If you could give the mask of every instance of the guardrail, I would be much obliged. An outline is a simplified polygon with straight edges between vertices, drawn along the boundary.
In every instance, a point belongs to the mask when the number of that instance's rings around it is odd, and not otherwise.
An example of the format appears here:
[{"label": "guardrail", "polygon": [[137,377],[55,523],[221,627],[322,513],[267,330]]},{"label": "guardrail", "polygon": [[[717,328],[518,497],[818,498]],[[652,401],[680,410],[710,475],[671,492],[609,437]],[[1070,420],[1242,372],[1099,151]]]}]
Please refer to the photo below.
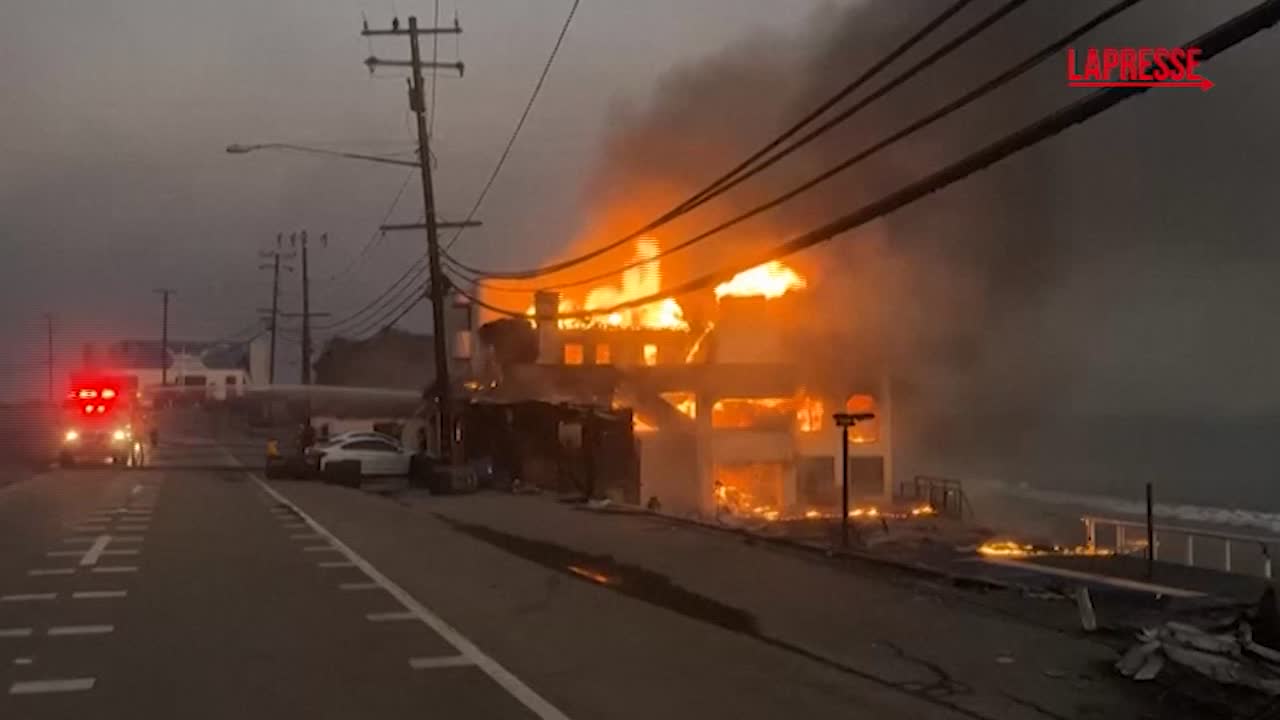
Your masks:
[{"label": "guardrail", "polygon": [[[1152,559],[1178,563],[1193,567],[1206,567],[1197,563],[1197,558],[1203,558],[1204,554],[1197,554],[1197,540],[1221,545],[1221,568],[1227,572],[1237,572],[1238,563],[1234,562],[1233,546],[1244,546],[1256,548],[1261,557],[1262,576],[1270,580],[1273,576],[1272,549],[1280,546],[1280,537],[1224,532],[1189,527],[1157,524],[1153,526],[1154,545],[1151,550]],[[1147,529],[1146,522],[1125,519],[1088,515],[1081,517],[1085,530],[1085,544],[1091,551],[1098,548],[1098,529],[1108,527],[1114,528],[1114,550],[1121,555],[1130,551],[1129,534],[1131,529],[1140,539],[1136,549],[1145,550]],[[1177,536],[1183,538],[1183,552],[1161,557],[1161,537]]]},{"label": "guardrail", "polygon": [[897,487],[896,497],[916,501],[925,501],[939,514],[960,518],[964,518],[966,510],[971,518],[973,514],[973,507],[964,491],[962,481],[954,479],[921,475],[913,478],[910,482],[900,481]]}]

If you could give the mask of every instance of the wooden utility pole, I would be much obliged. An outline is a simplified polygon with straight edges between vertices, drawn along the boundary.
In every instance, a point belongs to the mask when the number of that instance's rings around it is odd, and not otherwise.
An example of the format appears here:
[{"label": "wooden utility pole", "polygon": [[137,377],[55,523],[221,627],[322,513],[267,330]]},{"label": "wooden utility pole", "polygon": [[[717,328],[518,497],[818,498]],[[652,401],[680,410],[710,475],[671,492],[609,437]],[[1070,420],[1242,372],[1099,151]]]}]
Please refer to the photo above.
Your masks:
[{"label": "wooden utility pole", "polygon": [[167,379],[169,359],[168,350],[168,317],[169,299],[171,295],[176,293],[176,290],[161,288],[153,291],[162,295],[162,305],[163,307],[161,345],[158,359],[161,367],[162,381],[162,386],[167,386]]},{"label": "wooden utility pole", "polygon": [[366,26],[361,33],[365,36],[408,36],[410,45],[410,61],[382,60],[372,56],[365,61],[371,71],[379,66],[408,67],[412,71],[409,83],[409,105],[415,115],[419,145],[418,150],[428,251],[429,280],[427,292],[432,308],[434,373],[434,383],[438,412],[440,446],[441,454],[452,462],[454,456],[452,398],[447,341],[448,330],[445,324],[444,311],[447,286],[441,267],[438,228],[434,198],[423,72],[424,68],[454,69],[463,74],[463,63],[422,62],[419,43],[419,35],[460,34],[461,29],[456,20],[453,27],[419,28],[416,16],[409,16],[407,30],[401,30],[397,20],[389,30],[369,30]]},{"label": "wooden utility pole", "polygon": [[[312,317],[319,315],[311,313],[309,299],[309,272],[308,257],[309,241],[307,231],[303,230],[298,234],[290,234],[291,244],[295,246],[300,243],[301,247],[302,311],[302,331],[301,354],[302,361],[301,376],[301,382],[305,385],[311,384],[312,374],[311,362],[312,344],[310,321]],[[322,245],[327,245],[327,234],[323,234],[321,238]]]},{"label": "wooden utility pole", "polygon": [[[279,311],[278,301],[279,293],[279,282],[282,258],[288,259],[294,257],[293,253],[283,253],[281,249],[283,234],[278,234],[276,240],[276,249],[272,251],[264,251],[259,253],[260,257],[273,257],[273,263],[259,265],[259,269],[271,268],[273,272],[273,279],[272,298],[269,323],[270,333],[268,384],[274,384],[276,363],[277,334]],[[292,266],[284,265],[283,268],[290,272],[294,271]]]}]

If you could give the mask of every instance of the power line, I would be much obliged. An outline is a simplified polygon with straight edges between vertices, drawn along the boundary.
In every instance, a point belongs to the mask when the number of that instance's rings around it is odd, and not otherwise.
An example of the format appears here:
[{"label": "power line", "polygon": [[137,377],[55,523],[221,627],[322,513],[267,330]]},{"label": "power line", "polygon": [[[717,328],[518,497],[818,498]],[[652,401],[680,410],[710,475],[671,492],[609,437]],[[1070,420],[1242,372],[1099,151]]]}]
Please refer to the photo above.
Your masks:
[{"label": "power line", "polygon": [[[890,63],[921,41],[970,2],[972,0],[958,0],[884,57],[865,71],[856,79],[827,101],[821,105],[790,129],[760,150],[756,155],[762,155],[805,125],[841,99],[854,91]],[[456,273],[479,285],[491,286],[482,282],[480,278],[471,276],[472,274],[481,275],[487,274],[466,265],[446,252],[457,240],[465,228],[460,228],[441,254],[442,261],[450,265]],[[589,259],[631,240],[648,231],[683,213],[673,210],[644,228],[610,245],[569,262],[575,264],[585,259]],[[496,176],[507,154],[505,151],[503,156],[482,193],[468,215],[468,220],[472,218]],[[526,117],[538,90],[549,69],[555,54],[555,49],[546,66],[525,111]],[[572,12],[577,9],[575,3],[555,47],[558,48],[572,18]],[[397,281],[401,281],[411,272],[421,266],[422,258]],[[735,171],[731,171],[698,194],[700,194],[712,188],[715,184],[732,175]],[[390,288],[372,302],[375,303],[390,293]],[[515,133],[507,146],[508,152],[514,142]],[[517,134],[523,122],[523,116],[516,129]],[[367,306],[356,313],[368,310]],[[614,274],[610,272],[606,277]],[[419,272],[419,277],[423,274]]]},{"label": "power line", "polygon": [[[476,213],[482,204],[502,169],[530,113],[558,53],[580,3],[580,0],[574,0],[572,5],[564,22],[554,45],[517,123],[489,177],[467,215],[464,223],[473,220]],[[459,240],[466,228],[463,224],[445,246],[446,252]]]},{"label": "power line", "polygon": [[[942,25],[967,4],[969,0],[958,0],[867,69],[863,73],[792,126],[744,161],[663,215],[625,236],[598,248],[569,259],[529,269],[514,271],[491,271],[457,262],[459,266],[475,274],[506,279],[527,279],[567,269],[600,256],[666,224],[719,196],[733,186],[765,169],[767,164],[740,176],[743,169],[811,122],[864,84]],[[1008,0],[998,8],[922,60],[901,73],[854,107],[858,110],[903,84],[965,44],[1028,0]],[[828,123],[818,134],[826,133],[835,123]],[[852,111],[840,120],[847,119]]]},{"label": "power line", "polygon": [[331,282],[340,278],[351,272],[367,255],[377,240],[385,236],[385,232],[380,227],[386,225],[403,196],[411,180],[418,171],[415,169],[408,172],[379,223],[357,255],[352,259],[344,269],[324,279],[324,282]]},{"label": "power line", "polygon": [[[749,260],[702,275],[667,290],[595,310],[561,314],[562,318],[593,317],[644,305],[666,298],[709,288],[737,273],[773,259],[784,257],[835,237],[909,205],[929,195],[1078,124],[1085,122],[1130,98],[1148,92],[1149,87],[1106,88],[1065,106],[1015,131],[932,174],[832,221],[759,254]],[[1267,0],[1181,46],[1199,49],[1202,63],[1210,59],[1280,21],[1280,0]],[[513,317],[528,317],[523,313],[484,304],[485,308]]]},{"label": "power line", "polygon": [[[425,254],[409,266],[391,285],[386,288],[376,297],[355,311],[336,321],[316,327],[322,330],[326,330],[350,324],[358,318],[381,308],[385,299],[397,290],[407,279],[411,282],[422,279],[423,272],[426,262]],[[413,274],[418,271],[417,275]]]},{"label": "power line", "polygon": [[[830,179],[892,145],[939,121],[1014,80],[1052,57],[1064,48],[1142,0],[1120,0],[1086,22],[983,83],[901,129],[846,158],[839,163],[786,192],[751,208],[709,229],[659,252],[655,255],[627,263],[619,268],[554,285],[558,289],[580,286],[604,280],[626,270],[637,267],[688,248],[756,216],[781,205]],[[515,291],[512,287],[502,288],[485,285],[491,289]]]}]

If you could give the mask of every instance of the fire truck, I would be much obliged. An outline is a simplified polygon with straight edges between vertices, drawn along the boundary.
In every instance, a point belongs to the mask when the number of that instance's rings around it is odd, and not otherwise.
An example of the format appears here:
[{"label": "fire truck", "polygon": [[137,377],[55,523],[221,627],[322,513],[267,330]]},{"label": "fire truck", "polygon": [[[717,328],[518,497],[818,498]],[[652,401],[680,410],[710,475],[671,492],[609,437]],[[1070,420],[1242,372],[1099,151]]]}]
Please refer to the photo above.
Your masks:
[{"label": "fire truck", "polygon": [[81,462],[108,462],[122,466],[134,466],[142,463],[143,447],[140,435],[141,410],[136,385],[131,378],[101,374],[81,374],[71,376],[70,387],[63,402],[60,425],[61,439],[59,461],[62,466],[72,466]]}]

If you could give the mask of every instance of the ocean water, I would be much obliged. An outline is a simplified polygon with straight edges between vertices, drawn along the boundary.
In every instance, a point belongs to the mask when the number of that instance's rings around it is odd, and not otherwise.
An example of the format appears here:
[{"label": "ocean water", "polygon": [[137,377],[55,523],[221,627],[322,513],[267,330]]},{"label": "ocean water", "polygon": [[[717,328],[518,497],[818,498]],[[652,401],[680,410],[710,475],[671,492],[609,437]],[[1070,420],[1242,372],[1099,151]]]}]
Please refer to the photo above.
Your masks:
[{"label": "ocean water", "polygon": [[1058,508],[1062,517],[1081,512],[1111,515],[1140,516],[1145,513],[1145,483],[1152,483],[1158,521],[1280,534],[1280,415],[1224,418],[1145,416],[1050,416],[1025,414],[981,417],[958,416],[935,417],[926,423],[896,429],[896,471],[900,481],[921,473],[961,479],[981,511],[980,497],[1001,508],[1002,517],[985,518],[995,524],[1018,511],[1019,502],[1038,518],[1048,508]]}]

